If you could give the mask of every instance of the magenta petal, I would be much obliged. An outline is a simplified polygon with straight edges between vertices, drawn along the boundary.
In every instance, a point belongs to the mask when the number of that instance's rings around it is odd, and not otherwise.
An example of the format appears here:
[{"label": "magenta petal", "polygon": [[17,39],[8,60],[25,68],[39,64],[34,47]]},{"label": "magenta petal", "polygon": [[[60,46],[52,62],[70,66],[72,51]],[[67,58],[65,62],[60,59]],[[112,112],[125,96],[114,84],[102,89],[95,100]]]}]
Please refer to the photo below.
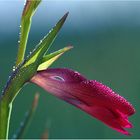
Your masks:
[{"label": "magenta petal", "polygon": [[114,92],[108,87],[100,83],[95,80],[88,80],[82,76],[77,72],[68,69],[62,68],[59,68],[55,69],[49,69],[42,71],[39,72],[30,80],[34,83],[38,85],[59,98],[64,100],[77,107],[94,117],[105,123],[105,124],[118,131],[126,135],[130,135],[130,133],[123,129],[126,128],[131,128],[132,124],[128,121],[128,116],[129,116],[135,113],[135,111],[132,105],[125,99],[116,93]]}]

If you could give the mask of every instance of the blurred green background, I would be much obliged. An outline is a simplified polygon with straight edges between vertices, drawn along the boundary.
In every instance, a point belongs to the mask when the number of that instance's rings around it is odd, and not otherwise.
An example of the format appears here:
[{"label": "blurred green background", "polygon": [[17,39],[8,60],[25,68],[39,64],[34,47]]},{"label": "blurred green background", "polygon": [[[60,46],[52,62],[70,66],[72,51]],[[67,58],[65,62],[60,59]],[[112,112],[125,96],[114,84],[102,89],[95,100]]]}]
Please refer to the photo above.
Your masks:
[{"label": "blurred green background", "polygon": [[[54,25],[63,14],[68,11],[70,12],[69,16],[64,26],[55,42],[50,50],[50,52],[69,45],[73,45],[74,49],[67,53],[51,66],[54,67],[67,67],[78,71],[84,75],[89,79],[95,79],[109,86],[130,101],[136,109],[136,114],[130,118],[134,126],[130,131],[134,134],[130,137],[124,136],[108,127],[99,121],[95,119],[74,107],[66,103],[47,93],[42,89],[32,84],[25,86],[18,96],[14,103],[14,107],[12,115],[12,120],[10,128],[10,137],[18,127],[20,122],[23,118],[26,111],[27,111],[36,92],[41,94],[38,108],[28,132],[26,133],[25,138],[39,138],[45,129],[48,128],[49,132],[49,138],[126,138],[140,138],[140,114],[139,110],[140,100],[140,24],[140,2],[124,1],[96,1],[76,0],[78,1],[70,0],[65,1],[59,0],[44,0],[40,5],[34,17],[29,38],[28,45],[27,54],[32,50],[39,41]],[[10,0],[1,0],[0,3],[0,88],[3,88],[13,67],[16,57],[18,45],[19,31],[20,19],[23,7],[24,1]]]}]

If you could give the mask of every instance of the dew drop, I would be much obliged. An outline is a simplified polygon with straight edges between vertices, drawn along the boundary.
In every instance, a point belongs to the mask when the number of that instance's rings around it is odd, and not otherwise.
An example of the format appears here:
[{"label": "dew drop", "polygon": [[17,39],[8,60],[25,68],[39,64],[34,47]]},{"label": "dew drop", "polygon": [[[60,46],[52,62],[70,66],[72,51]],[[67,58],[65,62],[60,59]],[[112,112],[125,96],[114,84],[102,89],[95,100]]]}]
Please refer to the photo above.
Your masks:
[{"label": "dew drop", "polygon": [[49,32],[50,34],[52,32],[52,28]]},{"label": "dew drop", "polygon": [[13,65],[13,71],[17,70],[16,69],[15,65],[14,67]]},{"label": "dew drop", "polygon": [[24,7],[26,4],[26,0],[24,2]]}]

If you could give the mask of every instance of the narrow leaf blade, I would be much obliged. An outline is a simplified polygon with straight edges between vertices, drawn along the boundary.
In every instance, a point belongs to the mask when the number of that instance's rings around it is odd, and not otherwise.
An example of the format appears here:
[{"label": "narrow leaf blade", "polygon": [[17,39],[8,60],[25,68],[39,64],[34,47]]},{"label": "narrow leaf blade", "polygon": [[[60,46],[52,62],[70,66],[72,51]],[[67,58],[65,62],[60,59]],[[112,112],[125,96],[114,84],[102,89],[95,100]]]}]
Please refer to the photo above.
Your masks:
[{"label": "narrow leaf blade", "polygon": [[20,64],[24,59],[25,51],[26,51],[26,47],[28,39],[28,37],[30,30],[32,20],[32,16],[33,16],[37,8],[41,1],[42,0],[27,0],[23,11],[21,19],[20,32],[20,36],[19,45],[18,52],[17,56],[16,65]]},{"label": "narrow leaf blade", "polygon": [[35,62],[36,63],[38,64],[51,45],[55,39],[59,31],[63,25],[68,15],[68,13],[66,13],[58,22],[54,27],[48,34],[48,35],[44,37],[44,39],[40,41],[40,42],[37,46],[35,50],[31,54],[28,58],[25,64],[25,66],[27,66]]},{"label": "narrow leaf blade", "polygon": [[63,54],[67,51],[71,49],[72,48],[74,47],[70,46],[67,46],[69,47],[66,47],[57,51],[43,57],[41,63],[38,68],[37,71],[39,71],[43,70],[47,68],[54,62]]},{"label": "narrow leaf blade", "polygon": [[46,49],[48,49],[54,38],[54,35],[57,35],[58,32],[62,26],[68,14],[67,12],[62,18],[56,25],[52,31],[46,36],[42,42],[42,43],[39,44],[35,50],[28,58],[24,60],[24,62],[17,66],[15,70],[13,72],[4,89],[2,95],[3,93],[2,100],[5,100],[7,104],[10,104],[15,98],[25,83],[27,83],[33,76],[37,71],[37,69],[46,51]]}]

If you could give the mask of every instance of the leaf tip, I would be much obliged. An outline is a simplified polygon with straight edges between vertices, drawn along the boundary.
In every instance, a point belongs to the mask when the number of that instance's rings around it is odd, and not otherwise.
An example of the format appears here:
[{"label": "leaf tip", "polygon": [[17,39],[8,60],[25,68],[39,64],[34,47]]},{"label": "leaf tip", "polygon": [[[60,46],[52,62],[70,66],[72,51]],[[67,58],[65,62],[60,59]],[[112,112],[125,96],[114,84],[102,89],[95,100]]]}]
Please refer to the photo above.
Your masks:
[{"label": "leaf tip", "polygon": [[69,12],[66,12],[65,16],[67,17],[69,14]]},{"label": "leaf tip", "polygon": [[73,46],[67,46],[66,48],[65,46],[65,51],[67,51],[73,48]]},{"label": "leaf tip", "polygon": [[36,9],[40,3],[42,1],[40,0],[25,0],[25,4],[24,9],[22,15],[23,16],[27,15],[30,11],[31,13],[36,10]]},{"label": "leaf tip", "polygon": [[62,19],[60,20],[65,21],[68,16],[69,12],[67,12],[62,18]]}]

